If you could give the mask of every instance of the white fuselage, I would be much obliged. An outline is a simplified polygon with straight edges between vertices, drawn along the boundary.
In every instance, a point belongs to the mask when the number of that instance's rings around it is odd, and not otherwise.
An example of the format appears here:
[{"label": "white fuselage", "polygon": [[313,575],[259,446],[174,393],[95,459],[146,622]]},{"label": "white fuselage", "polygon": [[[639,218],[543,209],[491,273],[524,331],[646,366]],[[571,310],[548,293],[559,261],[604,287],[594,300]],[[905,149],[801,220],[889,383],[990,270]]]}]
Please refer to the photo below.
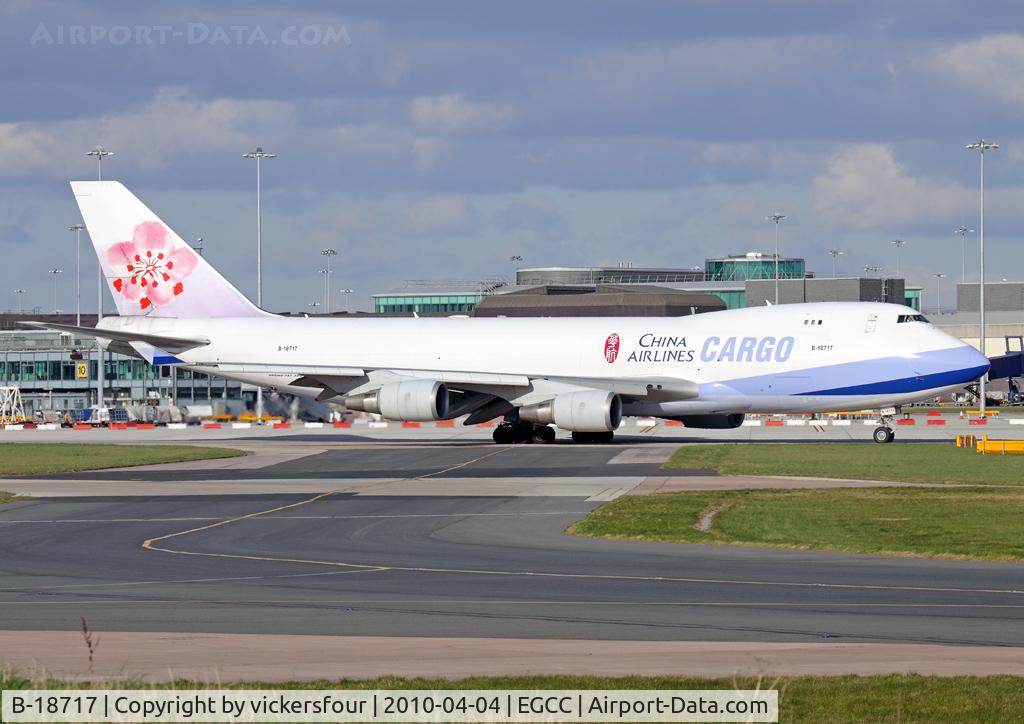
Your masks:
[{"label": "white fuselage", "polygon": [[899,405],[935,396],[974,380],[987,369],[988,360],[966,344],[923,321],[914,321],[909,307],[869,303],[811,303],[741,309],[675,318],[295,318],[277,316],[195,319],[124,317],[104,319],[101,326],[167,336],[208,339],[211,343],[177,355],[184,365],[313,397],[320,391],[291,385],[310,368],[408,371],[419,377],[472,374],[618,380],[677,380],[696,384],[700,393],[695,399],[627,402],[625,413],[665,416],[723,412],[803,412]]}]

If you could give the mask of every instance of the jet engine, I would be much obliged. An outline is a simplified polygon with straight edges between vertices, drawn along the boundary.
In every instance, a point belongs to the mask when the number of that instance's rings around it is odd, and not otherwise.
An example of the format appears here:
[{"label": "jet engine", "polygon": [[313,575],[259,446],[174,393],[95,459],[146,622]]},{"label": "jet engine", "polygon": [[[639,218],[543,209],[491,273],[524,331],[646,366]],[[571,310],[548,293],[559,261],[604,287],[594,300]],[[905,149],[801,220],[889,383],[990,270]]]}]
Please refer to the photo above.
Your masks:
[{"label": "jet engine", "polygon": [[415,421],[429,421],[447,418],[449,410],[449,392],[445,384],[435,380],[410,380],[386,384],[374,391],[368,393],[346,397],[344,403],[346,408],[379,414],[388,419]]},{"label": "jet engine", "polygon": [[520,408],[519,413],[520,419],[544,425],[552,423],[563,429],[578,432],[602,432],[616,430],[621,422],[622,412],[622,404],[619,395],[610,391],[596,390],[582,390],[582,391],[559,394],[550,401]]},{"label": "jet engine", "polygon": [[682,422],[685,427],[702,429],[731,429],[739,427],[743,422],[745,418],[744,413],[735,413],[731,414],[706,414],[686,415],[669,418]]}]

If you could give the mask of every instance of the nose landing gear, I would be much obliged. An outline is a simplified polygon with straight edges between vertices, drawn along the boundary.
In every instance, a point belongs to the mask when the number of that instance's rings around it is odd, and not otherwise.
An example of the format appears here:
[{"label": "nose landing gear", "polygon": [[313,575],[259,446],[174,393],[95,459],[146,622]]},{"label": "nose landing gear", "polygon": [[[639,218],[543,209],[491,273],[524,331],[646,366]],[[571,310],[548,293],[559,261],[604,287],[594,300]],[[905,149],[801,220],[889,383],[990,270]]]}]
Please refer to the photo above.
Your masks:
[{"label": "nose landing gear", "polygon": [[895,434],[891,428],[884,425],[875,428],[873,432],[873,438],[876,443],[890,443],[894,440]]},{"label": "nose landing gear", "polygon": [[897,408],[886,408],[881,411],[879,425],[873,432],[873,440],[877,443],[890,443],[894,441],[895,434],[892,428],[893,421],[898,411]]}]

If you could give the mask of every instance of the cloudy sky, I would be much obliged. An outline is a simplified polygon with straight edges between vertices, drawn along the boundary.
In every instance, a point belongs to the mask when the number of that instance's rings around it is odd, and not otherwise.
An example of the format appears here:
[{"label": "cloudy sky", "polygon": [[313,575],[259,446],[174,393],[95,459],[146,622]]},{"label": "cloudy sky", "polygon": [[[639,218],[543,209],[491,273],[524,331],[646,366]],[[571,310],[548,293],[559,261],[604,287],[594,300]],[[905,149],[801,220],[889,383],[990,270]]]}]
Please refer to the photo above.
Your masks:
[{"label": "cloudy sky", "polygon": [[[616,264],[692,266],[721,253],[771,249],[771,211],[783,212],[783,253],[807,257],[810,270],[831,274],[830,248],[844,250],[839,272],[858,273],[866,265],[895,269],[892,239],[904,239],[903,271],[934,300],[934,272],[948,273],[942,293],[948,303],[960,271],[959,225],[978,228],[978,157],[962,146],[984,135],[1002,145],[987,157],[987,241],[992,279],[1024,277],[1024,181],[1024,8],[1017,2],[848,2],[478,2],[202,2],[148,3],[0,0],[0,303],[0,309],[16,306],[14,288],[26,288],[25,306],[53,306],[48,268],[75,269],[72,224],[80,220],[66,181],[96,174],[87,150],[100,143],[117,153],[105,163],[105,177],[122,180],[187,240],[202,236],[208,258],[250,296],[255,288],[255,168],[240,155],[258,144],[279,155],[264,170],[265,307],[301,311],[320,296],[320,248],[338,249],[334,287],[352,287],[353,307],[369,308],[369,296],[411,279],[470,279],[511,273],[513,253],[530,265]],[[94,307],[95,259],[83,264],[89,311]],[[73,285],[67,273],[58,304],[73,310]],[[977,279],[975,243],[968,274]]]}]

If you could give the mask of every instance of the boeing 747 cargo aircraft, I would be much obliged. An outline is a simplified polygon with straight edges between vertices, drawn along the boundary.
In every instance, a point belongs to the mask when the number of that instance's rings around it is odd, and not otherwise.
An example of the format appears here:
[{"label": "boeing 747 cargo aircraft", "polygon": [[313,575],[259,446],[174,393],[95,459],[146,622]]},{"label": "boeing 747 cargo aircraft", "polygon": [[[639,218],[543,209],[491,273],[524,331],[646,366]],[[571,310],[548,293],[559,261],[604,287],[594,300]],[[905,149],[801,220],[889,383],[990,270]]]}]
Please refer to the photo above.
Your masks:
[{"label": "boeing 747 cargo aircraft", "polygon": [[104,318],[97,329],[53,324],[36,325],[95,336],[115,351],[140,357],[155,365],[174,365],[327,401],[394,419],[427,421],[464,417],[468,425],[503,417],[493,434],[496,442],[553,442],[557,425],[579,442],[610,442],[624,414],[676,419],[693,428],[739,427],[746,413],[798,413],[870,408],[883,410],[873,439],[891,442],[893,408],[957,389],[987,373],[990,361],[970,346],[932,326],[921,314],[905,306],[876,303],[804,303],[731,310],[677,318],[299,318],[274,315],[255,306],[118,181],[71,182],[120,316]]}]

